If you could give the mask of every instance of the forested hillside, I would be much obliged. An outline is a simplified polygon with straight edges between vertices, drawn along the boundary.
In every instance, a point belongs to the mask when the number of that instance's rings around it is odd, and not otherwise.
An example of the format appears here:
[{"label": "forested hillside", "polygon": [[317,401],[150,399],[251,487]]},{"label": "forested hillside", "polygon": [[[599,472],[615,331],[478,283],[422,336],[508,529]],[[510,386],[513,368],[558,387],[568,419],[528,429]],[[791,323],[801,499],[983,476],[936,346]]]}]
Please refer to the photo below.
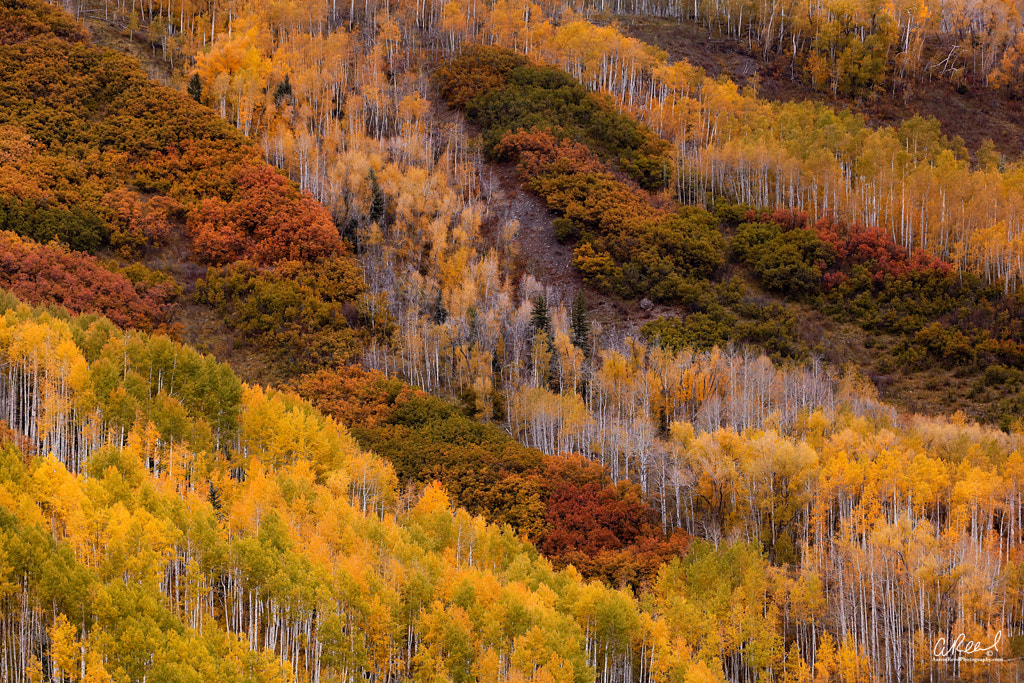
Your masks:
[{"label": "forested hillside", "polygon": [[632,595],[580,580],[576,571],[557,572],[511,532],[452,508],[439,486],[411,497],[399,495],[393,468],[380,458],[360,451],[344,428],[292,395],[246,386],[226,367],[166,339],[121,331],[94,316],[62,320],[7,299],[2,320],[4,345],[3,412],[7,424],[0,479],[3,607],[0,635],[5,680],[31,680],[345,680],[366,674],[375,678],[496,679],[593,680],[596,671],[620,677],[626,667],[687,667],[688,651],[670,650],[672,634],[654,623]]},{"label": "forested hillside", "polygon": [[[451,508],[440,486],[400,493],[392,465],[359,449],[346,429],[293,395],[242,384],[228,368],[164,338],[121,331],[96,316],[60,319],[7,298],[2,318],[4,373],[0,407],[7,423],[0,484],[4,618],[0,624],[8,680],[343,680],[362,673],[381,680],[745,680],[764,675],[779,680],[944,679],[952,670],[928,661],[932,641],[952,628],[983,640],[999,629],[1019,634],[1023,585],[1015,564],[1021,535],[1020,456],[1016,437],[962,424],[916,421],[897,433],[849,416],[834,423],[815,412],[798,438],[758,430],[696,434],[689,425],[674,424],[670,441],[691,482],[675,504],[693,533],[708,539],[661,567],[637,595],[583,580],[573,569],[558,572],[512,532]],[[377,439],[424,411],[394,389],[400,419],[373,408],[362,438]],[[1014,663],[962,665],[961,677],[1012,676]],[[1019,638],[1011,634],[1004,654],[1017,655]]]},{"label": "forested hillside", "polygon": [[206,264],[224,269],[222,281],[232,287],[213,302],[229,299],[241,308],[269,298],[290,302],[296,309],[262,317],[226,315],[226,324],[271,349],[288,349],[288,362],[298,365],[348,359],[356,343],[341,306],[352,305],[363,286],[358,267],[327,211],[265,162],[256,147],[232,127],[182,93],[150,83],[133,59],[90,45],[85,30],[47,5],[11,2],[2,7],[5,32],[0,43],[0,121],[4,161],[0,184],[0,226],[6,248],[2,284],[32,303],[59,303],[75,313],[95,309],[119,323],[146,330],[159,328],[176,335],[191,333],[189,307],[179,307],[182,290],[190,295]]},{"label": "forested hillside", "polygon": [[[1018,297],[921,250],[910,252],[880,229],[827,216],[814,222],[806,212],[757,210],[721,197],[705,209],[680,204],[653,192],[673,175],[666,146],[627,117],[617,113],[559,70],[541,67],[509,51],[476,47],[447,63],[433,74],[442,96],[483,128],[484,153],[498,162],[515,162],[524,187],[539,196],[556,216],[551,225],[555,238],[574,247],[573,264],[586,284],[604,294],[673,305],[676,314],[648,322],[639,330],[647,340],[675,352],[685,348],[708,349],[731,342],[757,345],[776,358],[804,359],[817,352],[836,364],[850,363],[849,348],[825,351],[828,340],[823,325],[855,324],[864,336],[859,370],[884,382],[896,396],[923,398],[927,391],[906,392],[891,376],[925,380],[932,393],[940,385],[945,393],[930,399],[948,409],[971,408],[979,416],[1009,428],[1022,409],[1013,380],[1023,368],[1019,333],[1022,322]],[[817,314],[818,322],[796,323],[809,309]],[[952,375],[941,386],[936,375],[944,370]]]},{"label": "forested hillside", "polygon": [[[820,104],[770,102],[557,5],[494,3],[69,3],[70,14],[37,0],[0,0],[0,287],[0,417],[5,422],[0,470],[0,670],[5,680],[560,681],[1015,681],[1024,651],[1020,398],[1024,342],[1017,294],[1020,162],[975,154],[920,117],[883,129]],[[823,40],[858,8],[716,9],[694,5],[695,15],[769,51],[791,42],[794,69],[808,69],[813,87],[828,87],[813,70],[847,68],[896,7],[850,29],[836,63]],[[88,22],[120,29],[179,90],[153,85],[134,60],[91,43]],[[991,662],[942,661],[934,645],[959,635],[999,647]],[[880,401],[878,391],[919,393],[931,409],[963,405],[973,416],[923,417]],[[897,21],[906,44],[927,39],[930,51],[981,36]],[[895,87],[923,74],[891,40],[906,69],[853,78],[852,88]],[[987,37],[1001,67],[976,55],[966,78],[997,84],[1010,39]],[[571,270],[551,283],[532,257],[561,243],[572,250]],[[679,15],[683,9],[649,6],[575,8]],[[180,341],[226,349],[230,367]]]}]

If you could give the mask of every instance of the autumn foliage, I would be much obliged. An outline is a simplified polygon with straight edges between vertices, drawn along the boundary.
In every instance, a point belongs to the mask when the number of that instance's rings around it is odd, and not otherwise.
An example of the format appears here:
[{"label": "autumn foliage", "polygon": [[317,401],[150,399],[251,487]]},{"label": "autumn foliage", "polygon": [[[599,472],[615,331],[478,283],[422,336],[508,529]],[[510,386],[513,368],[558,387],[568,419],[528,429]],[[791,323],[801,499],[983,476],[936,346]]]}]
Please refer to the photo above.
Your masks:
[{"label": "autumn foliage", "polygon": [[335,256],[312,262],[292,260],[278,262],[274,268],[243,260],[221,268],[211,268],[197,286],[197,300],[215,307],[224,317],[226,323],[247,341],[268,352],[274,359],[282,375],[309,372],[321,367],[332,367],[349,360],[358,352],[359,340],[350,322],[356,323],[359,315],[354,300],[365,289],[358,266],[350,257]]},{"label": "autumn foliage", "polygon": [[45,242],[55,238],[75,249],[89,251],[109,247],[130,258],[167,244],[186,218],[195,260],[218,265],[245,258],[265,265],[283,259],[314,259],[340,253],[340,237],[327,211],[262,161],[261,154],[242,134],[182,93],[151,83],[136,63],[119,53],[87,45],[80,33],[66,33],[51,11],[34,7],[15,9],[4,7],[14,24],[0,48],[0,126],[4,132],[0,148],[5,168],[0,174],[0,227]]},{"label": "autumn foliage", "polygon": [[574,263],[590,286],[624,296],[649,296],[657,300],[677,302],[684,298],[688,282],[706,278],[724,263],[724,241],[711,214],[698,208],[686,207],[671,211],[658,204],[647,192],[619,178],[581,143],[559,138],[548,132],[535,128],[505,134],[494,150],[499,158],[518,162],[520,174],[527,186],[541,196],[550,208],[561,216],[556,227],[560,240],[578,242]]},{"label": "autumn foliage", "polygon": [[605,467],[577,456],[573,457],[547,457],[539,475],[546,525],[535,541],[540,549],[558,565],[572,564],[586,576],[599,576],[614,585],[630,584],[636,586],[654,576],[663,563],[685,554],[689,544],[688,536],[680,530],[667,537],[659,527],[657,515],[639,487],[631,482],[612,483]]},{"label": "autumn foliage", "polygon": [[110,227],[110,246],[125,258],[137,257],[148,248],[167,246],[175,229],[171,221],[179,220],[184,213],[184,207],[177,201],[168,197],[157,195],[145,202],[141,199],[139,194],[124,187],[120,187],[103,195],[101,211]]},{"label": "autumn foliage", "polygon": [[159,277],[148,282],[144,268],[134,267],[126,271],[104,264],[94,257],[70,251],[58,244],[42,245],[9,232],[0,231],[0,286],[30,303],[61,306],[72,313],[97,312],[119,325],[151,330],[169,325],[179,288],[169,277]]},{"label": "autumn foliage", "polygon": [[[146,209],[168,197],[193,218],[193,254],[212,265],[199,292],[246,341],[272,350],[295,373],[344,362],[356,347],[385,374],[320,372],[301,388],[351,424],[348,430],[290,393],[244,385],[224,366],[170,341],[118,330],[101,318],[65,320],[6,301],[0,327],[0,413],[41,458],[0,450],[0,642],[0,669],[24,680],[121,680],[628,681],[871,681],[954,676],[932,661],[927,645],[953,625],[974,638],[1021,631],[1019,437],[955,420],[920,421],[880,405],[867,381],[827,366],[775,365],[757,352],[714,349],[731,340],[771,347],[791,335],[807,305],[901,336],[892,348],[904,365],[943,361],[972,372],[994,352],[1013,358],[1019,302],[960,274],[910,268],[878,235],[825,237],[808,224],[674,208],[659,187],[713,206],[704,191],[763,199],[788,181],[788,201],[850,202],[826,180],[855,172],[865,205],[898,184],[821,140],[868,150],[890,139],[813,108],[787,108],[793,121],[774,121],[776,109],[604,27],[590,26],[558,7],[458,2],[254,5],[163,3],[146,7],[117,0],[104,7],[133,32],[142,19],[150,44],[197,68],[192,93],[261,141],[261,150],[326,202],[363,257],[366,291],[348,254],[334,250],[322,215],[301,226],[275,213],[276,203],[304,201],[267,173],[247,185],[254,151],[230,135],[204,141],[209,125],[187,101],[164,128],[142,129],[130,120],[168,104],[144,88],[85,120],[103,129],[103,146],[60,146],[82,122],[56,106],[2,128],[0,180],[19,224],[129,252],[159,247],[159,231],[146,232]],[[514,138],[527,180],[558,214],[557,237],[576,245],[579,270],[605,291],[683,304],[687,319],[650,328],[669,351],[587,323],[587,300],[570,312],[530,277],[509,277],[517,243],[515,221],[493,225],[472,146],[422,98],[421,56],[454,51],[463,39],[513,45],[568,69],[538,68],[507,52],[452,94],[483,125],[487,152]],[[845,90],[878,84],[878,43],[865,44],[866,27],[832,25],[815,68]],[[617,107],[642,113],[678,142],[679,175]],[[915,160],[919,189],[955,160],[944,143]],[[1015,367],[993,366],[980,375],[986,389],[1024,382]],[[922,140],[899,137],[876,169],[892,169]],[[353,344],[359,319],[387,331],[363,345]],[[432,398],[393,379],[395,372],[463,404]],[[903,237],[910,246],[954,224],[936,215],[931,229]],[[40,139],[37,117],[60,133]],[[603,466],[553,454],[582,452]],[[17,22],[2,35],[32,36]],[[999,334],[973,345],[985,325]],[[779,129],[803,136],[778,144]]]},{"label": "autumn foliage", "polygon": [[450,61],[443,64],[435,71],[433,78],[438,83],[443,97],[485,128],[485,149],[492,154],[506,133],[533,128],[548,131],[559,138],[576,140],[590,146],[646,189],[658,189],[665,186],[673,173],[668,144],[634,119],[615,110],[610,101],[592,92],[559,68],[534,64],[524,57],[500,48],[471,45]]},{"label": "autumn foliage", "polygon": [[310,197],[301,193],[288,179],[265,164],[239,166],[234,173],[232,194],[225,200],[218,197],[204,198],[188,216],[188,227],[196,260],[214,265],[222,265],[243,259],[264,265],[283,260],[315,260],[342,252],[341,240],[328,212]]},{"label": "autumn foliage", "polygon": [[[1015,564],[1024,535],[1013,523],[1024,464],[1010,435],[962,421],[913,418],[897,428],[852,415],[832,419],[816,409],[789,436],[770,429],[695,431],[692,424],[675,421],[665,442],[673,471],[663,489],[677,489],[681,531],[666,539],[636,484],[610,484],[606,469],[578,458],[546,458],[532,474],[542,525],[535,535],[548,557],[509,529],[454,507],[441,485],[401,478],[387,461],[359,446],[346,428],[294,394],[243,384],[226,366],[162,337],[121,330],[95,316],[61,319],[13,302],[0,317],[0,489],[6,497],[0,576],[20,593],[2,603],[6,661],[30,660],[8,671],[85,671],[95,679],[206,675],[212,681],[315,680],[316,674],[408,680],[428,668],[454,680],[473,681],[470,670],[496,666],[496,648],[509,654],[512,681],[538,665],[573,681],[643,679],[652,652],[669,660],[667,680],[806,680],[813,665],[825,680],[883,681],[885,666],[872,653],[898,647],[909,669],[929,671],[932,652],[873,631],[871,620],[906,619],[896,630],[931,643],[955,623],[977,641],[1018,624],[1023,579]],[[442,466],[465,464],[449,481],[473,486],[481,463],[466,458],[474,448],[494,454],[503,432],[460,417],[460,410],[374,373],[348,370],[314,376],[307,386],[346,414],[367,417],[376,426],[354,436],[383,444],[403,434],[409,446],[397,468],[425,457]],[[538,457],[514,442],[489,466],[500,467],[505,456]],[[1012,676],[1015,662],[995,662],[981,673]],[[563,563],[629,588],[587,580]],[[946,581],[951,570],[963,578],[952,591]],[[1006,653],[1016,657],[1020,645],[1010,640]],[[905,589],[925,599],[907,603]]]},{"label": "autumn foliage", "polygon": [[[354,300],[363,290],[361,271],[343,243],[328,211],[288,178],[265,163],[259,150],[234,128],[184,94],[151,82],[136,62],[114,51],[92,46],[82,31],[68,29],[61,15],[42,3],[10,3],[2,8],[9,23],[0,50],[0,228],[5,230],[0,258],[5,261],[4,285],[30,302],[62,305],[71,312],[96,311],[125,326],[170,329],[176,285],[137,264],[123,271],[66,249],[174,265],[177,274],[198,272],[183,260],[236,268],[208,273],[200,290],[244,341],[268,349],[286,373],[347,361],[356,352],[357,338],[348,321],[358,322]],[[40,247],[11,233],[48,245]]]},{"label": "autumn foliage", "polygon": [[[620,114],[611,114],[606,103],[558,68],[532,66],[495,48],[471,47],[434,72],[442,93],[485,128],[485,148],[495,159],[517,163],[522,180],[559,216],[555,228],[558,240],[577,244],[574,263],[587,283],[603,291],[625,297],[644,296],[671,303],[685,299],[692,280],[706,278],[724,263],[724,244],[711,214],[695,208],[673,210],[647,191],[663,188],[673,172],[666,145],[648,130]],[[465,99],[470,89],[479,89],[475,96]]]},{"label": "autumn foliage", "polygon": [[[823,313],[857,324],[870,334],[895,334],[897,341],[876,366],[878,372],[922,371],[936,365],[976,375],[976,392],[988,384],[1004,385],[1004,380],[985,380],[986,367],[997,366],[994,377],[1013,376],[1024,364],[1021,296],[984,283],[977,275],[956,270],[952,265],[920,249],[910,253],[879,228],[847,223],[831,216],[811,222],[806,213],[780,210],[772,212],[746,211],[729,243],[733,258],[751,269],[765,289],[812,303]],[[1019,399],[1006,397],[986,407],[987,416],[1008,426],[1020,405]],[[664,340],[682,337],[668,320],[648,327],[650,335],[662,331]],[[723,210],[718,213],[728,224],[739,211]]]},{"label": "autumn foliage", "polygon": [[414,398],[420,399],[427,398],[427,394],[396,378],[387,378],[381,372],[364,370],[354,365],[345,365],[332,370],[323,370],[302,377],[297,386],[298,392],[316,402],[319,408],[345,425],[357,425],[372,429],[386,423],[397,408]]},{"label": "autumn foliage", "polygon": [[624,482],[613,484],[605,468],[576,456],[548,456],[519,444],[500,429],[471,420],[454,405],[429,396],[396,379],[350,367],[304,376],[297,386],[300,393],[348,426],[361,445],[391,460],[401,481],[425,484],[435,479],[441,482],[459,504],[493,522],[510,524],[532,540],[557,566],[573,565],[586,576],[603,578],[614,585],[638,585],[651,581],[661,563],[685,552],[688,544],[686,534],[665,535],[650,502],[636,485]]}]

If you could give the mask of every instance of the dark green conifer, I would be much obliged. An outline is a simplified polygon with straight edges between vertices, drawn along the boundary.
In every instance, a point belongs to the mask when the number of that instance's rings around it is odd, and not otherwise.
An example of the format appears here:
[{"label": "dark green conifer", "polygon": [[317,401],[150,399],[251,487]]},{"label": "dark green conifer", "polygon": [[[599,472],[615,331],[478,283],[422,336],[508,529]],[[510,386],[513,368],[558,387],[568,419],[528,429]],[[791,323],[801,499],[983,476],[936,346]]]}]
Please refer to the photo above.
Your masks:
[{"label": "dark green conifer", "polygon": [[441,324],[445,323],[448,317],[448,313],[443,303],[442,293],[439,289],[434,308],[433,320],[435,324]]},{"label": "dark green conifer", "polygon": [[286,97],[291,97],[293,93],[289,77],[286,73],[284,80],[278,84],[274,94],[274,98],[275,104],[279,104],[282,99]]},{"label": "dark green conifer", "polygon": [[187,90],[189,95],[198,103],[202,103],[202,85],[198,74],[193,74],[188,84]]},{"label": "dark green conifer", "polygon": [[573,302],[571,310],[570,322],[572,343],[583,352],[585,357],[590,357],[592,349],[590,334],[590,325],[586,299],[583,293],[579,292]]},{"label": "dark green conifer", "polygon": [[375,173],[371,168],[368,178],[371,192],[371,206],[368,218],[371,223],[376,223],[381,226],[385,217],[386,203],[386,199]]},{"label": "dark green conifer", "polygon": [[542,332],[546,334],[550,343],[553,338],[550,315],[545,295],[541,293],[534,301],[534,305],[531,317],[531,321],[535,335]]}]

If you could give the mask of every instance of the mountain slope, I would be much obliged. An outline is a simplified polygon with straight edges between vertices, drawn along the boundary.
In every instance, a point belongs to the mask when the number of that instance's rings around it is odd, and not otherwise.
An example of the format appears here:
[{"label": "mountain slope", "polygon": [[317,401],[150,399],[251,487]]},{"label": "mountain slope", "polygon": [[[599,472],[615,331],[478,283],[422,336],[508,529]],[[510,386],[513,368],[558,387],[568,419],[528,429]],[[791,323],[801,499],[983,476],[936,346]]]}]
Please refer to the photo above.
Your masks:
[{"label": "mountain slope", "polygon": [[[93,316],[63,320],[9,301],[0,321],[1,409],[9,424],[0,459],[0,586],[0,639],[10,679],[131,680],[342,680],[363,674],[382,680],[610,680],[673,681],[739,679],[773,671],[800,678],[810,672],[801,652],[815,652],[818,671],[842,681],[883,679],[871,654],[887,637],[852,619],[846,640],[838,636],[843,614],[863,611],[896,629],[867,597],[873,584],[896,602],[904,589],[923,596],[925,609],[904,613],[915,636],[901,652],[919,673],[924,665],[918,645],[946,633],[949,624],[983,642],[1000,628],[1011,636],[1000,654],[1018,656],[1021,579],[1012,560],[999,570],[1000,558],[1019,554],[1019,439],[968,425],[919,421],[894,433],[854,418],[831,426],[819,414],[809,417],[804,440],[766,432],[703,434],[674,428],[673,439],[695,482],[685,498],[693,533],[731,543],[697,543],[685,558],[667,563],[640,597],[581,579],[572,568],[560,573],[512,533],[452,508],[440,487],[399,495],[392,466],[357,447],[345,429],[293,395],[242,384],[226,367],[163,338],[122,332]],[[969,673],[1010,675],[1013,662],[973,666]],[[801,555],[799,567],[772,567],[757,549],[761,543],[777,563]]]},{"label": "mountain slope", "polygon": [[[426,58],[479,32],[502,44],[524,39],[542,11],[532,6],[521,25],[499,4],[468,22],[438,5],[255,7],[210,17],[168,2],[177,48],[195,57],[202,98],[260,141],[263,151],[329,204],[335,224],[356,244],[368,290],[356,302],[345,253],[301,261],[275,258],[275,231],[320,220],[294,187],[263,167],[232,178],[228,194],[192,205],[187,245],[221,262],[198,290],[237,332],[290,353],[306,319],[327,333],[347,314],[364,322],[362,361],[386,375],[326,370],[298,384],[305,394],[350,424],[353,435],[292,394],[245,385],[227,367],[165,338],[122,331],[99,319],[13,307],[3,318],[2,404],[21,455],[9,450],[4,469],[4,575],[5,652],[34,654],[51,678],[249,678],[317,680],[610,681],[765,680],[894,681],[926,676],[1011,679],[1015,662],[963,666],[932,661],[931,645],[954,629],[979,642],[1005,636],[1000,655],[1019,657],[1021,625],[1019,436],[952,419],[923,419],[894,412],[859,379],[818,364],[778,366],[751,350],[693,349],[691,333],[720,330],[721,324],[667,326],[660,347],[600,330],[588,320],[586,301],[511,274],[517,247],[513,222],[492,225],[493,251],[481,248],[487,193],[458,117],[426,101]],[[564,72],[526,67],[518,97],[492,97],[481,110],[498,118],[526,102],[560,105],[545,83],[574,98],[560,126],[582,139],[544,147],[530,131],[516,141],[535,155],[537,191],[579,187],[549,165],[545,150],[562,150],[603,191],[563,193],[594,252],[607,251],[611,286],[639,275],[677,295],[715,269],[727,241],[738,240],[732,267],[762,288],[813,282],[814,254],[828,241],[837,253],[855,243],[887,257],[841,262],[851,288],[902,275],[911,295],[944,269],[916,265],[891,242],[837,223],[818,233],[790,214],[765,216],[724,202],[677,213],[669,198],[645,195],[626,179],[658,187],[657,146],[614,103],[599,105]],[[498,520],[542,527],[538,542],[560,562],[622,562],[601,570],[637,592],[581,580],[576,570],[555,571],[521,537],[449,508],[433,477],[451,488],[453,498]],[[550,61],[569,60],[595,34],[612,50],[624,45],[580,22],[566,22],[523,41]],[[620,73],[639,67],[617,93],[631,96],[651,83],[641,63],[618,57],[573,65],[583,79],[617,89]],[[636,559],[652,550],[644,525],[696,537],[683,555],[633,580]],[[706,106],[757,107],[724,84],[703,83]],[[549,454],[572,450],[606,466],[550,457],[515,443],[488,420]],[[430,399],[390,377],[397,373],[461,405]],[[300,357],[311,366],[338,360],[317,343]],[[654,241],[632,265],[628,241]],[[669,278],[660,264],[677,260],[688,277]],[[352,438],[391,457],[395,468],[358,448]],[[619,206],[628,220],[601,222],[605,210]],[[311,290],[331,306],[304,309]],[[572,128],[573,111],[601,125]],[[265,234],[252,218],[275,216]],[[602,130],[619,138],[599,145]]]},{"label": "mountain slope", "polygon": [[[268,281],[273,292],[243,292],[216,299],[228,324],[229,343],[219,347],[242,358],[258,355],[280,360],[284,352],[297,364],[305,362],[303,350],[323,361],[350,357],[354,342],[343,307],[352,305],[362,288],[359,271],[327,211],[267,165],[254,145],[213,113],[177,91],[150,82],[134,60],[112,50],[93,46],[85,31],[48,4],[10,1],[3,4],[6,31],[0,41],[0,125],[4,131],[4,169],[0,177],[0,228],[44,243],[54,239],[71,249],[99,254],[108,263],[107,272],[94,261],[79,259],[78,282],[63,287],[122,288],[125,311],[117,313],[107,304],[98,303],[99,311],[147,329],[158,325],[186,336],[210,314],[190,306],[167,306],[177,286],[189,296],[208,265],[229,267],[239,261],[244,283],[255,290]],[[301,307],[263,320],[256,331],[230,323],[235,306],[257,296],[288,296]],[[57,287],[21,287],[18,293],[40,303],[74,301],[76,296]],[[319,262],[317,272],[307,275],[301,261]],[[316,283],[327,276],[333,288],[319,289]],[[50,262],[57,257],[44,249],[38,258]],[[78,299],[70,308],[84,311],[86,303]],[[16,268],[7,277],[18,279]]]},{"label": "mountain slope", "polygon": [[724,75],[744,88],[756,81],[758,94],[766,100],[787,102],[820,101],[841,108],[848,108],[865,116],[872,126],[897,126],[913,116],[937,118],[948,138],[961,137],[976,162],[980,151],[991,141],[994,150],[1010,162],[1018,160],[1024,148],[1024,101],[1005,89],[993,89],[980,82],[956,84],[941,76],[905,84],[894,93],[890,89],[859,92],[853,95],[835,95],[812,88],[803,70],[794,70],[792,59],[785,55],[771,55],[765,60],[763,52],[751,48],[750,44],[688,20],[661,18],[649,15],[628,15],[617,18],[618,25],[625,34],[665,50],[672,61],[683,60],[702,68],[713,77]]}]

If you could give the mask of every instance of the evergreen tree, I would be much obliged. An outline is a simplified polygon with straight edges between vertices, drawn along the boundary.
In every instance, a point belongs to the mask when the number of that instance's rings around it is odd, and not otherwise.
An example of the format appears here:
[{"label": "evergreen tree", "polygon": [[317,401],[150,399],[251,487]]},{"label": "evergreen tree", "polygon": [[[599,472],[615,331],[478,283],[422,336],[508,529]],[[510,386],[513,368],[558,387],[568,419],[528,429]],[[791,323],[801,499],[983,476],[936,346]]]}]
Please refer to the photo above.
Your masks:
[{"label": "evergreen tree", "polygon": [[370,187],[372,201],[368,218],[371,223],[376,223],[381,226],[385,217],[386,203],[386,199],[375,173],[372,168],[369,173],[368,180]]},{"label": "evergreen tree", "polygon": [[583,352],[585,357],[590,357],[592,349],[590,337],[590,325],[586,299],[583,293],[579,291],[572,304],[570,322],[572,343]]},{"label": "evergreen tree", "polygon": [[202,103],[202,86],[198,73],[193,74],[188,84],[187,91],[190,96],[198,103]]},{"label": "evergreen tree", "polygon": [[534,344],[541,343],[543,348],[535,348],[535,352],[539,352],[539,356],[545,358],[544,367],[538,378],[541,385],[547,384],[554,391],[560,391],[557,381],[558,374],[559,360],[554,344],[554,335],[549,311],[545,295],[541,294],[534,301],[534,305],[531,317],[531,321],[534,331]]},{"label": "evergreen tree", "polygon": [[543,332],[546,334],[549,341],[553,338],[550,315],[545,295],[541,293],[534,301],[534,305],[531,317],[531,323],[533,327],[535,335]]},{"label": "evergreen tree", "polygon": [[218,514],[218,516],[221,516],[222,503],[220,494],[219,492],[212,482],[209,482],[208,499],[211,505]]},{"label": "evergreen tree", "polygon": [[480,328],[479,315],[475,307],[476,306],[470,306],[467,310],[468,341],[472,344],[478,340]]},{"label": "evergreen tree", "polygon": [[286,74],[284,79],[277,87],[275,91],[274,98],[275,104],[279,104],[282,99],[286,97],[291,97],[293,93],[289,78],[290,77]]},{"label": "evergreen tree", "polygon": [[441,290],[438,290],[437,298],[434,305],[434,309],[433,320],[435,324],[441,324],[445,323],[448,317],[448,313],[444,305]]}]

